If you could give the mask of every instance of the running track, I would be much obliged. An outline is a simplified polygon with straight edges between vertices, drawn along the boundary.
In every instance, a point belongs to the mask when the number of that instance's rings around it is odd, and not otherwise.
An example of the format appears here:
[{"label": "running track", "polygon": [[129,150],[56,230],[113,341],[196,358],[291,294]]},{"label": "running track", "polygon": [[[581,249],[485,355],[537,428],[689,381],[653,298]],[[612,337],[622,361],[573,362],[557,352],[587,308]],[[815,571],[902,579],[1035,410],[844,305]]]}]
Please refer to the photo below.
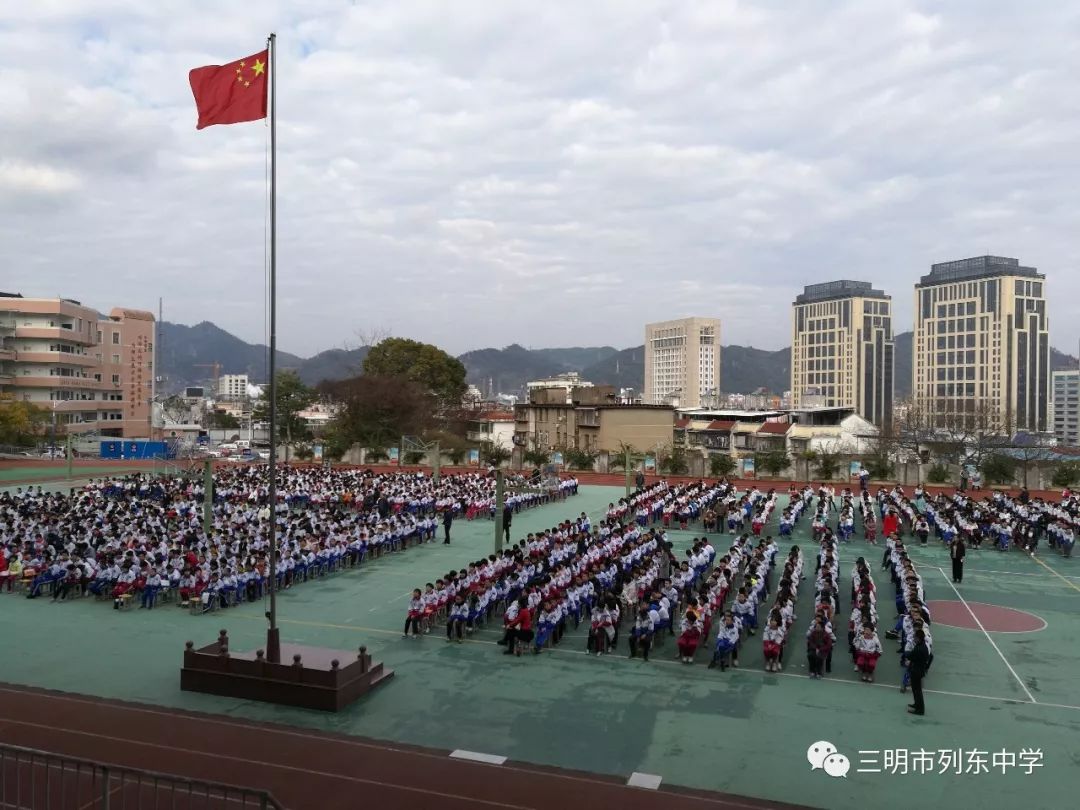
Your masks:
[{"label": "running track", "polygon": [[282,726],[236,721],[222,716],[197,714],[0,684],[0,740],[7,743],[124,766],[267,790],[287,809],[351,810],[359,806],[382,810],[412,809],[433,802],[442,810],[467,810],[486,807],[513,810],[585,807],[636,810],[757,810],[795,807],[734,796],[677,789],[646,790],[626,787],[620,779],[509,762],[502,765],[488,765],[450,759],[445,751],[386,744],[369,739],[326,734]]}]

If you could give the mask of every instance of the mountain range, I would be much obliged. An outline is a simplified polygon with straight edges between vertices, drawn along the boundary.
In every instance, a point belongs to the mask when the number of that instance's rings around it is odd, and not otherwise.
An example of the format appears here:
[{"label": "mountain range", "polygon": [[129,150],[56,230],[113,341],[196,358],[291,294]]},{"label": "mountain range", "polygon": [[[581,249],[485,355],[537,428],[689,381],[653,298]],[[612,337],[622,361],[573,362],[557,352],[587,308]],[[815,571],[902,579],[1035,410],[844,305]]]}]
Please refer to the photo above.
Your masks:
[{"label": "mountain range", "polygon": [[[641,391],[644,377],[644,346],[619,350],[610,346],[530,349],[513,343],[503,348],[486,348],[467,352],[458,357],[467,369],[467,381],[486,393],[519,393],[527,381],[568,372],[579,372],[583,380]],[[215,362],[221,373],[246,373],[254,383],[267,380],[267,351],[264,345],[248,343],[208,321],[191,326],[162,322],[158,342],[160,371],[166,378],[164,389],[173,393],[186,386],[212,381]],[[723,391],[748,393],[761,388],[779,394],[790,387],[790,347],[773,351],[732,344],[721,349],[721,383]],[[330,349],[307,358],[280,351],[277,355],[278,368],[295,370],[308,385],[358,375],[369,347],[351,349]],[[895,395],[899,400],[910,395],[912,370],[912,332],[895,334]],[[1077,369],[1077,359],[1051,347],[1052,369]]]}]

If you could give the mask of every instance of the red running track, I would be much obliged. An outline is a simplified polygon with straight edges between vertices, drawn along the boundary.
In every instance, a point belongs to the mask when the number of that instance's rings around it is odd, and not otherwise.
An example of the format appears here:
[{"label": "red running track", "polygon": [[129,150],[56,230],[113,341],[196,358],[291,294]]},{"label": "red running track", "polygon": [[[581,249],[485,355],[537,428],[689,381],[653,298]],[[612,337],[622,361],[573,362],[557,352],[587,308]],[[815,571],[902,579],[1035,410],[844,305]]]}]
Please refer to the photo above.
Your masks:
[{"label": "red running track", "polygon": [[617,778],[508,762],[500,766],[450,759],[446,751],[386,744],[371,739],[333,735],[275,725],[237,721],[222,716],[191,713],[0,684],[0,742],[122,766],[270,791],[287,810],[353,810],[359,806],[385,810],[412,809],[433,802],[441,810],[469,810],[486,807],[519,810],[584,807],[630,810],[757,810],[796,807],[721,794],[662,787],[659,791],[630,788]]}]

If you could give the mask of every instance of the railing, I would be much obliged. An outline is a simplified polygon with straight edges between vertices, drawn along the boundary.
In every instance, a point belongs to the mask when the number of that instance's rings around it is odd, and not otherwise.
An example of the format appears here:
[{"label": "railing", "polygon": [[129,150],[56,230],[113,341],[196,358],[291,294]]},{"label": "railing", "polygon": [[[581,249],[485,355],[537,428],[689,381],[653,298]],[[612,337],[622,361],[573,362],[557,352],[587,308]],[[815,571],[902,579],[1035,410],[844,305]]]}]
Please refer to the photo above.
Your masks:
[{"label": "railing", "polygon": [[22,810],[64,810],[82,808],[97,810],[217,810],[283,810],[282,806],[267,792],[94,762],[16,746],[0,745],[0,807]]}]

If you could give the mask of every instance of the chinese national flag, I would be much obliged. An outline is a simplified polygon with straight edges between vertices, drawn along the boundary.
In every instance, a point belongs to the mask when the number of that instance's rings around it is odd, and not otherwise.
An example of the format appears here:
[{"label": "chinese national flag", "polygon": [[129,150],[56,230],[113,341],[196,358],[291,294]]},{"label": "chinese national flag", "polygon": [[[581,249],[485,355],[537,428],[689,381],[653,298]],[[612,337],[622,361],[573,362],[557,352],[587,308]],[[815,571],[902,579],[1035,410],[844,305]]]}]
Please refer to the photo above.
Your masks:
[{"label": "chinese national flag", "polygon": [[189,80],[198,110],[197,130],[216,124],[231,124],[262,119],[267,117],[268,80],[267,75],[268,49],[245,58],[225,65],[213,65],[196,68],[190,71]]}]

